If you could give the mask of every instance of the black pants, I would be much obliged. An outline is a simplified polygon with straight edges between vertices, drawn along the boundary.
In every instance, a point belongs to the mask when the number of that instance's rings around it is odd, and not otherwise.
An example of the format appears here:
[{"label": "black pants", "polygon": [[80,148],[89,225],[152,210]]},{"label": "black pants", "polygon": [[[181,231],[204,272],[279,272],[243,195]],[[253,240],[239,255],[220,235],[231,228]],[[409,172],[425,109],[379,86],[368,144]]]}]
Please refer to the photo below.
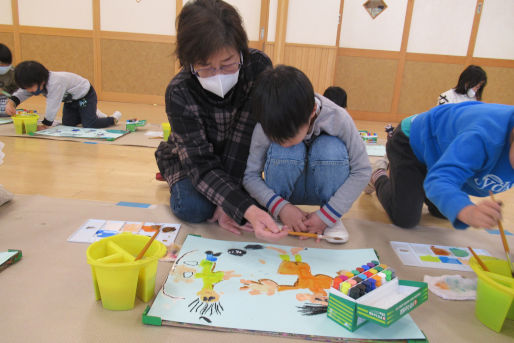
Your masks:
[{"label": "black pants", "polygon": [[63,108],[62,124],[68,126],[75,126],[82,123],[83,128],[105,128],[114,125],[114,118],[110,117],[102,118],[98,118],[96,114],[97,106],[97,95],[92,85],[84,98],[64,103]]},{"label": "black pants", "polygon": [[417,225],[420,220],[424,201],[428,206],[429,212],[433,215],[440,218],[445,218],[440,212],[434,204],[427,199],[423,187],[423,183],[427,173],[426,166],[419,161],[414,154],[410,145],[409,138],[405,135],[401,129],[401,125],[398,125],[386,145],[386,152],[389,160],[390,176],[382,176],[377,179],[375,183],[376,193],[379,200],[393,223],[398,226],[405,228],[411,228]]}]

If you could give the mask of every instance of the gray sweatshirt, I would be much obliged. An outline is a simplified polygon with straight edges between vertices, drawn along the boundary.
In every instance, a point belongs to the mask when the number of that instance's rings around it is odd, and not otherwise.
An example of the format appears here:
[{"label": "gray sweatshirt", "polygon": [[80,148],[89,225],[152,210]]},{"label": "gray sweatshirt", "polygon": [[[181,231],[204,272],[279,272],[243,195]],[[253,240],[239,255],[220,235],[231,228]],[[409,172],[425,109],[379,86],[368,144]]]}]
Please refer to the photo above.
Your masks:
[{"label": "gray sweatshirt", "polygon": [[[47,98],[45,116],[46,121],[52,123],[55,118],[58,111],[63,100],[77,100],[86,96],[91,86],[88,80],[76,74],[67,72],[54,72],[50,71],[48,81],[44,88],[45,89],[41,94]],[[13,98],[17,105],[32,96],[32,94],[20,88],[12,95],[20,101],[18,102]]]},{"label": "gray sweatshirt", "polygon": [[[303,140],[308,141],[322,133],[337,137],[345,143],[349,156],[350,173],[346,181],[332,196],[327,203],[316,212],[319,217],[327,226],[332,227],[351,207],[369,181],[371,174],[371,168],[364,143],[352,119],[346,110],[338,106],[323,96],[316,94],[316,101],[319,113],[311,130]],[[272,143],[264,133],[261,125],[257,124],[253,132],[249,156],[243,181],[243,185],[252,197],[260,204],[266,208],[277,219],[280,211],[288,202],[268,187],[262,177],[268,149]]]}]

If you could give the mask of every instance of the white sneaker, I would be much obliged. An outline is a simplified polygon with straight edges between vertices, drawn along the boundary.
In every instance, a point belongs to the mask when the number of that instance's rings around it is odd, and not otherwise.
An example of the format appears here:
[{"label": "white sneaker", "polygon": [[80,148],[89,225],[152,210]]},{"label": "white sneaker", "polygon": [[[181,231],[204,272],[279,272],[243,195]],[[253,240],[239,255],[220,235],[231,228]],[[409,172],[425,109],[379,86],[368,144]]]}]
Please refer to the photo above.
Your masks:
[{"label": "white sneaker", "polygon": [[118,111],[115,111],[111,117],[113,117],[115,120],[115,125],[118,124],[119,121],[122,115],[122,113]]},{"label": "white sneaker", "polygon": [[331,227],[327,227],[324,231],[323,236],[324,236],[326,241],[332,243],[339,243],[339,244],[347,242],[349,238],[349,234],[347,230],[341,220],[338,220],[338,221],[335,225]]},{"label": "white sneaker", "polygon": [[106,118],[107,116],[107,114],[103,113],[101,110],[97,109],[96,112],[97,117],[100,118]]}]

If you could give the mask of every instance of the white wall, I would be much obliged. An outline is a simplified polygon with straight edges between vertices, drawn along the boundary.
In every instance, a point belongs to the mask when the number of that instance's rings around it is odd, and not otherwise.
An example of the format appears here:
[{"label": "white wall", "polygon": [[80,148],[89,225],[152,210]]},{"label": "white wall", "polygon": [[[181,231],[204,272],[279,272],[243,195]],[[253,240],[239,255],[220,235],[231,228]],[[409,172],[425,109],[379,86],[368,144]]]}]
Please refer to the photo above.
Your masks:
[{"label": "white wall", "polygon": [[254,0],[250,1],[246,0],[224,0],[233,6],[237,9],[243,20],[244,25],[249,41],[259,41],[260,17],[261,1]]},{"label": "white wall", "polygon": [[339,0],[326,0],[314,2],[310,0],[289,0],[286,40],[287,43],[295,43],[321,45],[328,45],[335,46],[336,42],[340,2]]},{"label": "white wall", "polygon": [[397,51],[400,50],[407,5],[407,0],[395,0],[386,2],[388,7],[373,20],[363,6],[366,1],[358,0],[346,0],[344,4],[340,40],[340,47]]},{"label": "white wall", "polygon": [[18,0],[19,21],[20,25],[50,27],[92,30],[92,0],[86,0]]},{"label": "white wall", "polygon": [[475,57],[493,58],[510,59],[514,59],[514,0],[486,0],[484,4],[481,16],[476,43],[474,53]]},{"label": "white wall", "polygon": [[476,5],[476,0],[415,0],[408,45],[407,52],[450,55],[466,56],[474,17],[474,12]]},{"label": "white wall", "polygon": [[145,0],[138,2],[134,0],[130,1],[124,0],[100,0],[100,29],[106,31],[128,32],[167,35],[175,35],[176,2],[168,0]]},{"label": "white wall", "polygon": [[8,25],[12,25],[13,24],[12,17],[12,13],[11,0],[0,0],[0,24]]}]

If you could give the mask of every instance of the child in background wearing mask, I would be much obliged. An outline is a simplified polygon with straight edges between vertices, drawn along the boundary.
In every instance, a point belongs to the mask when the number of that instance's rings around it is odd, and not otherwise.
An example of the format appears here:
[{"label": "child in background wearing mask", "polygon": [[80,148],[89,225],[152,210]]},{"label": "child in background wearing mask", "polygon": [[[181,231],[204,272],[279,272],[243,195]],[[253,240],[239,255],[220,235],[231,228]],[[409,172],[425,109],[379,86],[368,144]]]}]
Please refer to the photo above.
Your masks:
[{"label": "child in background wearing mask", "polygon": [[487,76],[485,71],[480,66],[470,65],[460,75],[457,86],[439,95],[438,104],[439,105],[450,103],[458,103],[468,101],[482,101],[482,94],[487,82]]},{"label": "child in background wearing mask", "polygon": [[14,74],[14,69],[12,66],[12,55],[10,49],[5,45],[0,43],[0,108],[0,117],[8,117],[9,115],[5,113],[5,108],[10,95],[18,88],[15,81]]},{"label": "child in background wearing mask", "polygon": [[47,98],[45,116],[42,125],[38,125],[38,130],[45,129],[52,125],[60,106],[60,102],[64,102],[62,118],[62,124],[68,126],[76,126],[81,123],[84,128],[103,128],[117,124],[121,116],[121,112],[117,111],[109,117],[97,110],[97,96],[94,89],[88,80],[76,74],[67,72],[56,72],[48,71],[41,63],[34,61],[26,61],[19,64],[15,69],[15,80],[20,88],[11,97],[6,106],[6,113],[10,115],[16,115],[16,106],[33,95],[42,95]]}]

